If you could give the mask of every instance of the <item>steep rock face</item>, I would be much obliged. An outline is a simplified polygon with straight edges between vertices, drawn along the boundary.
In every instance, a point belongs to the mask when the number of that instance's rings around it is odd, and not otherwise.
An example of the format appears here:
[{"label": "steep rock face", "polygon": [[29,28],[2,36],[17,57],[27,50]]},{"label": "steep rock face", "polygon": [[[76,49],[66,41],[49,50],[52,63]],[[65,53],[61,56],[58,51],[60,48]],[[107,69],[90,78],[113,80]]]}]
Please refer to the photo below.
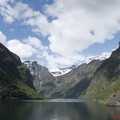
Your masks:
[{"label": "steep rock face", "polygon": [[[32,80],[28,78],[31,76],[27,68],[21,64],[20,58],[16,55],[8,50],[5,46],[0,43],[0,97],[4,99],[7,98],[16,97],[14,98],[27,99],[41,98],[35,90],[32,89],[34,88],[33,85]],[[22,71],[24,70],[26,69],[26,71]],[[23,75],[21,74],[22,72],[23,74]]]},{"label": "steep rock face", "polygon": [[120,45],[117,50],[113,51],[110,57],[104,61],[101,65],[96,71],[94,74],[94,75],[91,81],[90,85],[87,90],[85,95],[84,98],[90,98],[97,99],[101,101],[106,101],[106,104],[115,104],[116,102],[118,106],[119,103],[120,106],[120,96],[118,91],[120,91]]},{"label": "steep rock face", "polygon": [[60,76],[56,77],[56,80],[57,88],[52,91],[51,94],[52,97],[58,97],[73,98],[78,98],[87,88],[88,87],[92,77],[97,68],[101,65],[102,61],[98,60],[94,60],[92,61],[88,64],[84,63],[85,64],[82,64],[68,73],[62,76]]},{"label": "steep rock face", "polygon": [[56,85],[55,84],[55,77],[51,74],[47,68],[38,64],[37,61],[25,61],[24,63],[30,71],[31,74],[33,78],[33,82],[36,89],[38,91],[41,93],[49,96],[49,92],[53,89],[54,89]]},{"label": "steep rock face", "polygon": [[24,64],[27,65],[28,69],[29,68],[31,74],[32,74],[34,82],[35,81],[44,82],[46,80],[54,79],[53,75],[49,72],[47,68],[38,64],[37,61],[25,61]]},{"label": "steep rock face", "polygon": [[31,74],[30,73],[29,69],[23,64],[22,63],[19,67],[18,65],[18,68],[20,75],[24,81],[24,83],[31,87],[32,89],[36,89],[35,88],[33,84],[33,78]]}]

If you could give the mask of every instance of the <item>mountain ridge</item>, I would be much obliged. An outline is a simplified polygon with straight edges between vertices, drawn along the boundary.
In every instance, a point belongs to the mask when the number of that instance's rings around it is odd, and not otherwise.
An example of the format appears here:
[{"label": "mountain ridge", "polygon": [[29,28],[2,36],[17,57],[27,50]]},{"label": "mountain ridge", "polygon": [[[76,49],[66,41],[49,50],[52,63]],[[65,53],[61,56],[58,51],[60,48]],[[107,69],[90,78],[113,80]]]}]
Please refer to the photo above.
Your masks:
[{"label": "mountain ridge", "polygon": [[88,63],[84,63],[73,69],[67,73],[63,75],[59,76],[56,76],[55,83],[56,84],[55,88],[50,90],[49,93],[52,99],[53,98],[80,98],[97,100],[98,101],[108,105],[115,105],[120,106],[120,83],[120,45],[117,49],[112,52],[109,58],[101,59],[95,59]]},{"label": "mountain ridge", "polygon": [[15,54],[9,51],[5,46],[0,43],[0,98],[3,99],[43,99],[44,97],[40,95],[35,91],[32,81],[31,74],[30,74],[28,69],[22,64],[20,58]]},{"label": "mountain ridge", "polygon": [[38,92],[43,94],[49,96],[49,92],[56,87],[55,80],[55,78],[49,71],[45,66],[42,66],[37,63],[37,61],[25,61],[24,63],[30,71],[31,74],[33,78],[33,82],[34,86]]},{"label": "mountain ridge", "polygon": [[58,70],[54,71],[50,71],[53,76],[55,77],[64,75],[68,73],[72,70],[76,68],[78,65],[71,65],[70,67],[58,68]]},{"label": "mountain ridge", "polygon": [[[40,99],[44,98],[43,96],[39,96],[37,92],[35,92],[35,89],[41,93],[48,96],[48,97],[55,98],[78,98],[91,99],[96,100],[107,105],[113,105],[120,106],[120,43],[118,48],[112,52],[109,58],[105,59],[90,59],[93,60],[88,63],[84,63],[76,67],[77,66],[75,66],[71,68],[72,70],[67,73],[60,76],[53,76],[49,70],[45,67],[38,64],[37,61],[27,61],[23,63],[21,63],[20,59],[18,56],[11,52],[4,46],[0,43],[0,97],[3,98],[8,98],[12,97],[28,99]],[[61,68],[63,71],[70,68]]]},{"label": "mountain ridge", "polygon": [[120,107],[120,93],[119,95],[120,91],[120,44],[119,47],[115,50],[114,50],[109,58],[104,61],[101,65],[96,71],[94,74],[93,79],[92,77],[91,83],[87,90],[86,91],[85,95],[83,95],[83,98],[87,98],[98,99],[98,101],[101,101],[109,105],[119,105]]}]

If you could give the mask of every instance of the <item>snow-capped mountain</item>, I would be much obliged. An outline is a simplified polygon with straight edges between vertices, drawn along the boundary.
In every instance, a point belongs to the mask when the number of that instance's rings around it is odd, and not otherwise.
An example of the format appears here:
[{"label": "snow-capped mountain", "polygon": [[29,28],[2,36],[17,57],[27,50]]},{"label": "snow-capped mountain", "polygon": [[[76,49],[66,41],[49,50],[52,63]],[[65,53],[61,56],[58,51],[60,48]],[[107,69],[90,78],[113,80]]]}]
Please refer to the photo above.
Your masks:
[{"label": "snow-capped mountain", "polygon": [[[57,70],[51,71],[51,74],[56,77],[59,76],[61,76],[68,73],[75,68],[79,66],[77,65],[72,65],[72,66],[64,68],[58,68]],[[110,53],[105,53],[107,52],[103,53],[103,54],[99,56],[95,56],[86,58],[87,59],[83,61],[80,65],[86,63],[87,64],[91,62],[93,60],[98,60],[102,61],[110,57]]]},{"label": "snow-capped mountain", "polygon": [[102,55],[98,56],[89,57],[81,63],[83,64],[84,63],[88,64],[89,63],[93,60],[98,60],[102,61],[110,57],[110,53],[105,53],[107,52],[103,53]]},{"label": "snow-capped mountain", "polygon": [[48,94],[51,90],[55,88],[55,78],[49,71],[45,66],[42,66],[37,63],[37,61],[25,61],[24,63],[30,71],[31,74],[33,78],[33,81],[35,89],[40,93],[45,94],[43,95],[48,95]]},{"label": "snow-capped mountain", "polygon": [[59,68],[58,70],[52,71],[51,72],[52,75],[56,77],[58,76],[62,76],[62,75],[66,74],[78,66],[79,65],[72,65],[72,66],[64,68]]},{"label": "snow-capped mountain", "polygon": [[25,61],[24,63],[28,68],[30,71],[30,72],[32,75],[34,79],[34,81],[36,81],[43,82],[43,81],[52,79],[53,81],[54,77],[53,76],[45,66],[42,66],[37,63],[37,61]]}]

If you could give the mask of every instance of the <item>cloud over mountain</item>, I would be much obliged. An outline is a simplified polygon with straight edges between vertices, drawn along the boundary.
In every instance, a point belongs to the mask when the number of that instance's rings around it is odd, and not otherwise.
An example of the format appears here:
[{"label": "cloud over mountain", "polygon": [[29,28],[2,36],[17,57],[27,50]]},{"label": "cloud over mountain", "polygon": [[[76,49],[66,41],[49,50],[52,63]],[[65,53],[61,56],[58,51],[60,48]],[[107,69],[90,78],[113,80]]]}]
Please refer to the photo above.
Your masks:
[{"label": "cloud over mountain", "polygon": [[[120,0],[84,0],[72,0],[68,1],[62,0],[54,0],[52,4],[47,4],[43,7],[43,11],[39,11],[35,10],[30,6],[27,4],[21,2],[17,2],[13,0],[1,0],[0,3],[0,13],[3,17],[4,22],[8,24],[13,24],[17,21],[21,26],[25,26],[29,27],[32,32],[38,35],[45,37],[49,42],[48,46],[43,46],[41,40],[38,39],[34,37],[30,37],[31,35],[26,37],[27,39],[23,39],[21,42],[19,39],[19,41],[15,39],[8,42],[8,45],[11,50],[18,51],[22,52],[26,47],[26,53],[29,53],[28,56],[22,56],[20,52],[19,54],[23,57],[30,57],[33,55],[42,56],[43,58],[46,62],[47,66],[54,66],[67,65],[73,63],[75,63],[84,59],[85,59],[85,56],[83,56],[82,52],[90,46],[96,43],[104,43],[105,41],[113,39],[115,34],[120,31]],[[19,48],[19,50],[14,49],[14,45],[12,44],[18,44]],[[50,63],[53,61],[54,65]],[[6,39],[5,37],[3,40]]]}]

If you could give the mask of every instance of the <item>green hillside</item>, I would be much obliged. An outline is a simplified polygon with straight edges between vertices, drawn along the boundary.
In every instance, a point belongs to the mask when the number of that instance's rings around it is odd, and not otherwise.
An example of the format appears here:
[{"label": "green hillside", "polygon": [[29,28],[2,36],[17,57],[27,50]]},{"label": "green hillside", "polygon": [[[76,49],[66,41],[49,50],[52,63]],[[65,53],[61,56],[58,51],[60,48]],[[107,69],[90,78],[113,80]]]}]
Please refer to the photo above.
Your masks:
[{"label": "green hillside", "polygon": [[43,99],[44,97],[38,94],[35,90],[33,86],[31,75],[26,67],[27,66],[22,65],[22,64],[19,57],[13,53],[11,52],[4,46],[0,43],[0,98],[3,99],[9,98],[12,99]]}]

